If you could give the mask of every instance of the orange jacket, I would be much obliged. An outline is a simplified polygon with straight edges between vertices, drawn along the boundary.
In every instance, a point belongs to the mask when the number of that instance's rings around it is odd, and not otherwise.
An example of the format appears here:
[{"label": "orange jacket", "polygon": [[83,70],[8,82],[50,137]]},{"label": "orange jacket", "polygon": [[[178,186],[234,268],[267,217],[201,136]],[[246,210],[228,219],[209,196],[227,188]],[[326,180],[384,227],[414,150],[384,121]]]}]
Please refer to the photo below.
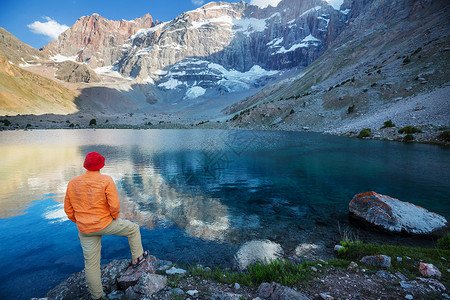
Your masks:
[{"label": "orange jacket", "polygon": [[109,176],[100,174],[100,171],[86,171],[88,172],[74,178],[69,182],[66,193],[64,204],[64,209],[69,219],[77,224],[78,230],[83,233],[89,233],[99,231],[105,228],[110,224],[112,220],[119,217],[120,209],[120,201],[113,179]]}]

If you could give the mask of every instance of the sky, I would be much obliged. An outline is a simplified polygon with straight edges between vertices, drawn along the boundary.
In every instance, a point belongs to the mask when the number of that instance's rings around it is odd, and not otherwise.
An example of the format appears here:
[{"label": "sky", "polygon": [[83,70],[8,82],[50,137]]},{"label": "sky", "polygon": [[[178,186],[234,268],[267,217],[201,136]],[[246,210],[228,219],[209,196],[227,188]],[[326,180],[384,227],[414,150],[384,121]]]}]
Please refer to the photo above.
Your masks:
[{"label": "sky", "polygon": [[[76,22],[80,17],[97,13],[103,17],[112,20],[131,20],[142,16],[149,13],[154,20],[163,21],[169,21],[184,12],[195,9],[212,1],[198,0],[135,0],[131,1],[123,0],[47,0],[40,1],[32,0],[2,0],[0,6],[0,27],[2,27],[15,36],[21,41],[38,49],[57,39],[58,35]],[[276,6],[282,0],[245,0],[246,2],[263,7],[269,5]],[[227,2],[240,2],[237,0],[223,0]]]}]

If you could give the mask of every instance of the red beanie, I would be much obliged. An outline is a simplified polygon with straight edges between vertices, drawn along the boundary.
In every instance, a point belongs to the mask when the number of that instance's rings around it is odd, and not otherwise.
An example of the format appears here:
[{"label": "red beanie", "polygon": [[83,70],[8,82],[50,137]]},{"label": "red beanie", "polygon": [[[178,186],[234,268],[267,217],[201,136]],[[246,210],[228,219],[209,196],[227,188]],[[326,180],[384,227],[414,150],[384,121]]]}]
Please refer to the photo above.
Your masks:
[{"label": "red beanie", "polygon": [[96,171],[101,169],[105,164],[105,158],[100,154],[96,152],[91,152],[87,154],[84,163],[83,167],[90,171]]}]

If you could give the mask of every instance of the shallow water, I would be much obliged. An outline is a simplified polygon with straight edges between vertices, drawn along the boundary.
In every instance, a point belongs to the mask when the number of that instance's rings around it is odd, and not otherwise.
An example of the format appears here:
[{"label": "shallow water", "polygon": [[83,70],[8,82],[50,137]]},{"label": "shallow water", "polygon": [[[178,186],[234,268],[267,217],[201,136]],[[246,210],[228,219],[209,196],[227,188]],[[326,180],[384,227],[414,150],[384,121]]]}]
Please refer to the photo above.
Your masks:
[{"label": "shallow water", "polygon": [[[66,219],[62,206],[66,185],[71,178],[84,172],[82,165],[85,154],[96,150],[106,156],[106,165],[102,172],[114,177],[121,199],[121,216],[141,224],[143,244],[156,257],[182,263],[221,264],[225,266],[242,266],[260,256],[276,257],[281,256],[312,258],[329,253],[333,242],[347,226],[364,240],[378,240],[389,243],[417,244],[417,240],[373,233],[357,229],[347,220],[348,204],[354,194],[371,190],[416,204],[450,218],[450,202],[447,197],[450,186],[450,151],[436,146],[353,139],[309,133],[205,130],[39,130],[0,132],[0,241],[0,295],[6,299],[23,299],[42,296],[50,289],[73,273],[83,269],[83,259],[75,225]],[[120,237],[103,237],[102,263],[129,256],[127,240]]]}]

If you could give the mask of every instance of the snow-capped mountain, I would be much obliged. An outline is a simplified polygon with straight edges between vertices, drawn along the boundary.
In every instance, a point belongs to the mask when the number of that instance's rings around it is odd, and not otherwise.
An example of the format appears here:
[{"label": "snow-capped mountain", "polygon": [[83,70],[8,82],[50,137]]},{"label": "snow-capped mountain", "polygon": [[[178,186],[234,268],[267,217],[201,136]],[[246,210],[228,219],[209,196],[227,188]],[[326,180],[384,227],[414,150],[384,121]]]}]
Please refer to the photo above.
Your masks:
[{"label": "snow-capped mountain", "polygon": [[179,99],[192,99],[205,95],[220,94],[260,87],[286,70],[306,67],[322,54],[345,27],[351,14],[351,5],[341,0],[341,6],[321,0],[283,0],[275,7],[270,6],[263,8],[245,3],[212,2],[195,10],[184,13],[169,22],[155,23],[150,15],[131,21],[109,21],[96,14],[81,18],[54,42],[44,48],[51,52],[55,60],[70,59],[86,63],[99,72],[110,70],[118,71],[124,78],[139,78],[163,92],[169,91],[172,99],[176,90]]}]

